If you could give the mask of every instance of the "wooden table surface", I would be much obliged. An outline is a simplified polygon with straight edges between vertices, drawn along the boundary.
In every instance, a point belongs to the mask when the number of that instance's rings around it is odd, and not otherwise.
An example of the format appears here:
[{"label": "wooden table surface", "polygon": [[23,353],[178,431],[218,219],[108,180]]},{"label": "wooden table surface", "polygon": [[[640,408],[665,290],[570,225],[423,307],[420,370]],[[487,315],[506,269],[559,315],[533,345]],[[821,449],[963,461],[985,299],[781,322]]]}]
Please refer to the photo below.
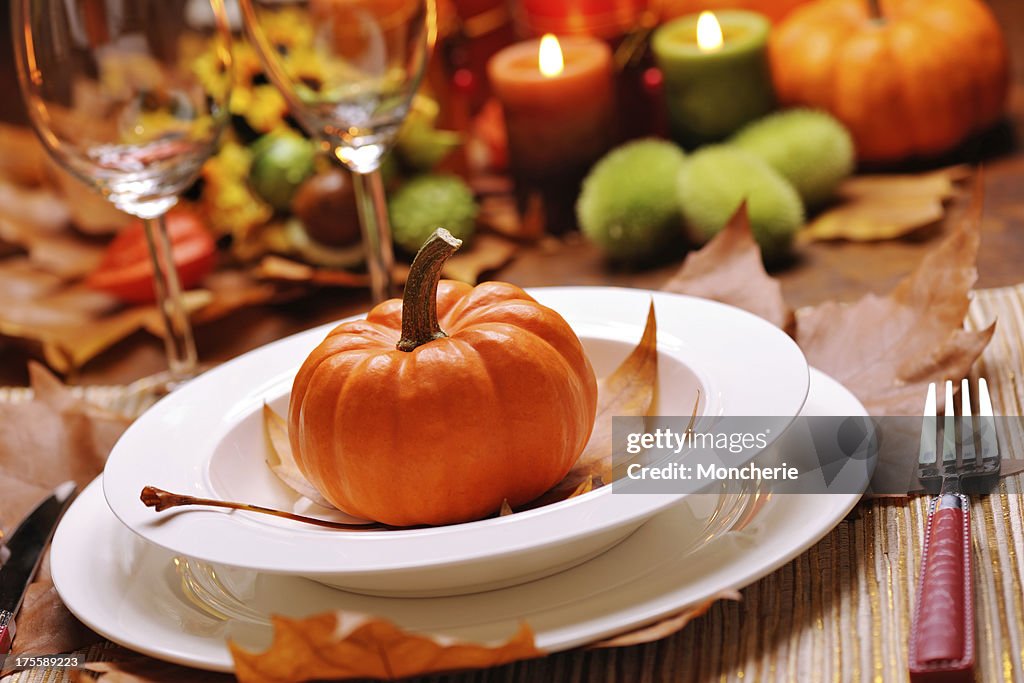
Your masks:
[{"label": "wooden table surface", "polygon": [[[1019,0],[991,0],[1013,53],[1014,71],[1010,113],[1004,126],[968,144],[955,155],[938,163],[983,163],[986,193],[983,238],[978,263],[978,287],[991,287],[1024,282],[1024,24],[1024,3]],[[910,239],[871,244],[821,243],[802,247],[795,262],[775,273],[781,279],[786,297],[796,307],[830,299],[851,300],[869,291],[884,291],[915,266],[923,254],[956,219],[960,211],[954,207],[944,224]],[[201,360],[215,364],[288,334],[365,310],[370,303],[366,293],[327,289],[297,302],[247,309],[196,330]],[[512,264],[490,275],[522,286],[602,284],[658,288],[678,266],[678,262],[639,272],[611,269],[594,249],[575,234],[553,249],[550,245],[525,249]],[[122,384],[166,368],[161,342],[141,332],[90,362],[74,380],[85,384]],[[25,366],[28,355],[5,347],[0,358],[0,385],[23,384],[27,381]],[[0,41],[9,43],[7,23],[6,1],[0,0]],[[9,103],[0,105],[0,118],[17,120],[24,115]],[[0,87],[9,92],[13,86],[11,68],[0,68]],[[0,42],[0,53],[10,47]]]}]

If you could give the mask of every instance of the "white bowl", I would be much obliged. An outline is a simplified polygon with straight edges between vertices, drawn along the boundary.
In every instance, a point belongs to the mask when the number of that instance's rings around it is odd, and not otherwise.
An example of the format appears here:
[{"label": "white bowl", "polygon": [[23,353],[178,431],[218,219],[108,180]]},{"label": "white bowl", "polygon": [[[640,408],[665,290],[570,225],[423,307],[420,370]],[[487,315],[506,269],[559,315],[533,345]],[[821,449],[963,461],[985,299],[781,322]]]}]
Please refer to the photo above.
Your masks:
[{"label": "white bowl", "polygon": [[[438,528],[374,532],[340,532],[255,514],[196,507],[156,514],[138,500],[141,489],[148,484],[179,493],[293,509],[299,498],[277,480],[265,465],[261,410],[265,401],[283,413],[298,365],[335,325],[330,324],[286,338],[239,357],[189,382],[139,418],[116,444],[103,474],[104,494],[111,509],[126,526],[150,542],[191,558],[263,572],[305,576],[356,592],[381,595],[422,596],[469,593],[522,583],[571,567],[613,546],[658,512],[682,499],[683,494],[612,494],[609,486],[570,500],[509,516]],[[697,389],[701,390],[703,415],[796,417],[806,401],[810,372],[801,351],[786,334],[763,320],[736,308],[696,298],[632,289],[576,287],[529,290],[538,300],[561,313],[579,335],[599,376],[610,373],[638,343],[652,298],[658,319],[659,381],[656,415],[690,415]]]}]

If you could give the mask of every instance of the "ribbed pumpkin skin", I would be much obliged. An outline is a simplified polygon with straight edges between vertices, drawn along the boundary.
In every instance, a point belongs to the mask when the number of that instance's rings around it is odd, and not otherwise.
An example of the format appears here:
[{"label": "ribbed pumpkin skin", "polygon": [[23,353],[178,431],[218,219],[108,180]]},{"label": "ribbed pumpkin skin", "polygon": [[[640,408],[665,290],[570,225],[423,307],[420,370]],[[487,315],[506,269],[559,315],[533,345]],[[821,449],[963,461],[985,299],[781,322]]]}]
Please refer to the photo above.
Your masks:
[{"label": "ribbed pumpkin skin", "polygon": [[1004,111],[1009,81],[1009,59],[1004,37],[990,9],[978,0],[880,0],[882,20],[870,17],[869,0],[820,0],[798,8],[773,31],[770,45],[773,79],[780,103],[820,108],[831,112],[850,129],[861,161],[890,162],[916,156],[933,156],[950,150],[971,134],[995,123]]},{"label": "ribbed pumpkin skin", "polygon": [[340,509],[356,516],[398,526],[447,524],[475,520],[496,512],[506,498],[512,507],[531,501],[563,478],[585,447],[595,421],[597,390],[594,372],[575,333],[557,313],[537,303],[519,288],[503,283],[488,283],[475,287],[452,281],[441,281],[437,295],[438,320],[449,337],[431,341],[409,352],[396,350],[401,331],[402,301],[395,299],[376,306],[364,320],[341,324],[307,357],[294,382],[289,410],[289,434],[297,464],[310,483]]}]

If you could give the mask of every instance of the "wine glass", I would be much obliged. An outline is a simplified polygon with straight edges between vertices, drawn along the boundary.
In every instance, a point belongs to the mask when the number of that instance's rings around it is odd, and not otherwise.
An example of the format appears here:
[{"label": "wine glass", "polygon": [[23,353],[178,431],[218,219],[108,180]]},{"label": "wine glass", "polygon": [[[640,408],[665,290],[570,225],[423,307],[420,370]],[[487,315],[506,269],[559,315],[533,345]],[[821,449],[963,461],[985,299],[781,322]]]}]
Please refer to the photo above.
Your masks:
[{"label": "wine glass", "polygon": [[[220,135],[229,121],[228,101],[231,84],[230,32],[222,0],[211,0],[200,9],[191,0],[12,0],[12,25],[19,81],[33,126],[48,152],[57,162],[126,213],[143,220],[154,277],[154,291],[164,327],[164,339],[169,368],[169,381],[159,392],[197,374],[197,354],[174,263],[164,217],[183,191],[196,180],[204,161],[215,151]],[[201,54],[208,62],[201,75],[195,64]]]},{"label": "wine glass", "polygon": [[373,298],[376,303],[390,297],[393,254],[383,183],[380,172],[381,160],[394,143],[424,73],[428,53],[436,35],[434,0],[240,0],[245,30],[260,57],[269,78],[282,93],[294,118],[352,172]]}]

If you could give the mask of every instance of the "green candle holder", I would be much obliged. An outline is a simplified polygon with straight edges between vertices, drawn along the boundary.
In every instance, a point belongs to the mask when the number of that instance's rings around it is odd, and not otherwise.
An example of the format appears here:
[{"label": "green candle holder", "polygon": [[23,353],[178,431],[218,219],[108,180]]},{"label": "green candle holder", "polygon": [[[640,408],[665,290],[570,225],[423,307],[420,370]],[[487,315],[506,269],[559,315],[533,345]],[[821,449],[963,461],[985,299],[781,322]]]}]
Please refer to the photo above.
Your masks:
[{"label": "green candle holder", "polygon": [[767,18],[754,12],[735,10],[724,10],[714,13],[722,29],[723,42],[718,48],[702,48],[697,41],[698,14],[688,15],[664,24],[656,30],[652,38],[652,49],[657,63],[663,74],[665,95],[673,137],[683,146],[689,148],[724,139],[745,124],[770,112],[775,105],[767,47],[771,24]]}]

